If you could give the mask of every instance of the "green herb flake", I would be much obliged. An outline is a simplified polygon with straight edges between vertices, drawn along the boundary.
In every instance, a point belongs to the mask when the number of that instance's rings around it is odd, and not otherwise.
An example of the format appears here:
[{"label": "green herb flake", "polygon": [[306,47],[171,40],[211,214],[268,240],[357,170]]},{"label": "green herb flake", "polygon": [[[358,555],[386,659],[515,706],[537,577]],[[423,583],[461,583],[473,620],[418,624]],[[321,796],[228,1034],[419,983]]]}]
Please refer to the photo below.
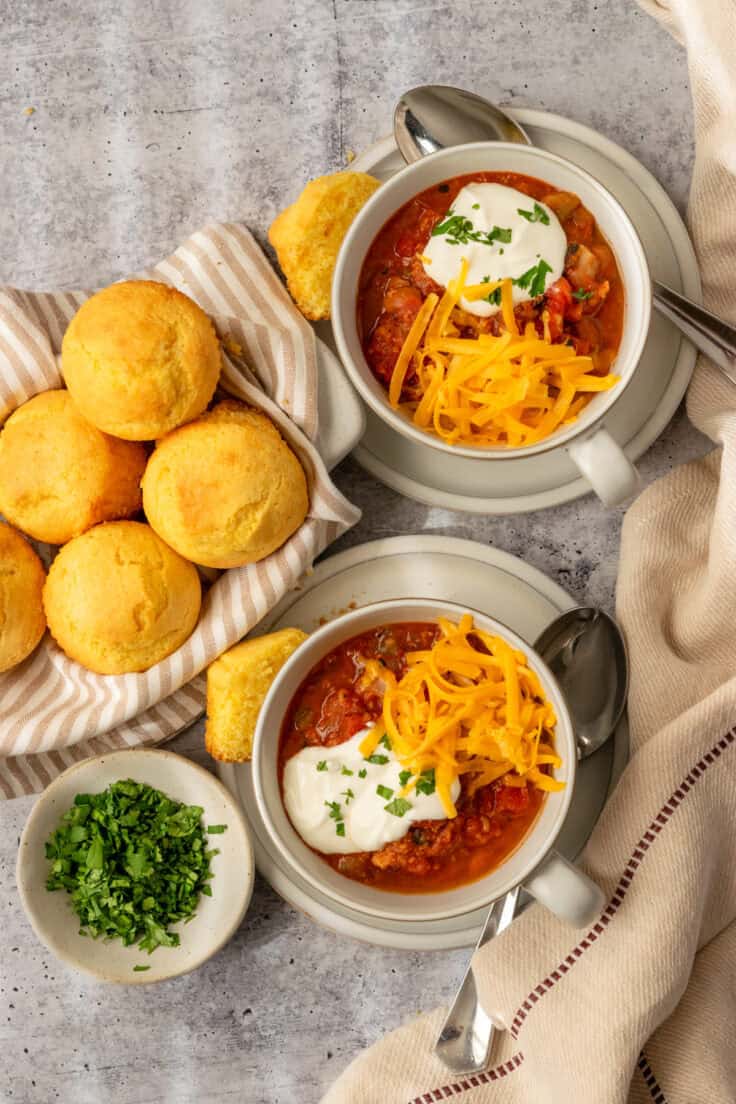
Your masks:
[{"label": "green herb flake", "polygon": [[328,767],[326,760],[320,760],[316,765],[316,770],[319,772],[327,771]]},{"label": "green herb flake", "polygon": [[344,837],[346,832],[345,825],[344,821],[339,821],[336,825],[336,835],[340,837]]},{"label": "green herb flake", "polygon": [[133,967],[133,972],[142,972],[147,971],[151,968],[150,965],[137,965]]},{"label": "green herb flake", "polygon": [[384,765],[389,762],[389,757],[385,755],[381,754],[374,754],[370,756],[364,761],[376,765]]},{"label": "green herb flake", "polygon": [[512,230],[509,228],[502,228],[495,225],[487,234],[487,244],[491,245],[495,242],[498,241],[504,244],[509,244],[512,239]]},{"label": "green herb flake", "polygon": [[481,208],[479,203],[475,203],[472,205],[472,209],[476,210]]},{"label": "green herb flake", "polygon": [[376,788],[377,795],[385,800],[388,800],[392,798],[394,793],[394,790],[388,787],[379,784]]},{"label": "green herb flake", "polygon": [[346,776],[354,776],[354,771],[348,768],[344,765],[342,765],[341,770],[341,775]]},{"label": "green herb flake", "polygon": [[208,834],[223,834],[227,829],[227,825],[225,824],[209,825],[207,829]]},{"label": "green herb flake", "polygon": [[[45,844],[45,852],[50,865],[45,887],[50,891],[65,890],[80,924],[80,934],[91,938],[120,939],[125,946],[135,945],[150,954],[159,946],[179,946],[180,938],[171,928],[175,922],[193,918],[201,895],[211,895],[211,860],[219,851],[208,848],[202,823],[203,807],[184,805],[148,785],[128,779],[115,782],[99,794],[78,794]],[[208,832],[223,832],[227,825],[213,825]]]},{"label": "green herb flake", "polygon": [[512,229],[495,226],[489,231],[476,230],[471,219],[453,212],[449,211],[446,217],[438,222],[431,230],[431,237],[446,235],[448,244],[455,245],[474,242],[491,246],[498,241],[508,245],[512,238]]},{"label": "green herb flake", "polygon": [[416,791],[428,796],[433,794],[436,788],[435,773],[434,767],[422,772],[416,784]]},{"label": "green herb flake", "polygon": [[325,801],[324,805],[330,809],[330,818],[337,820],[343,820],[340,803],[335,801],[331,802]]},{"label": "green herb flake", "polygon": [[587,291],[579,287],[577,290],[573,292],[573,298],[578,301],[586,301],[592,297],[592,291]]},{"label": "green herb flake", "polygon": [[407,784],[412,776],[412,772],[409,770],[402,770],[399,775],[399,783],[402,788]]},{"label": "green herb flake", "polygon": [[384,733],[379,742],[379,746],[380,745],[384,746],[387,750],[391,750],[391,744],[389,739],[388,734]]},{"label": "green herb flake", "polygon": [[345,797],[345,802],[347,806],[355,797],[354,792],[349,787],[346,791],[342,791],[341,796]]},{"label": "green herb flake", "polygon": [[531,223],[540,223],[544,225],[550,225],[550,217],[546,211],[539,203],[535,202],[532,211],[521,209],[517,209],[517,213],[526,220]]},{"label": "green herb flake", "polygon": [[531,298],[535,298],[543,294],[545,290],[546,275],[553,270],[550,265],[542,258],[537,264],[513,280],[514,285],[521,287],[524,290],[528,290]]},{"label": "green herb flake", "polygon": [[358,771],[358,776],[359,778],[364,779],[367,775],[367,768],[363,768]]},{"label": "green herb flake", "polygon": [[385,811],[397,817],[402,817],[412,808],[412,804],[404,798],[397,797],[384,806]]}]

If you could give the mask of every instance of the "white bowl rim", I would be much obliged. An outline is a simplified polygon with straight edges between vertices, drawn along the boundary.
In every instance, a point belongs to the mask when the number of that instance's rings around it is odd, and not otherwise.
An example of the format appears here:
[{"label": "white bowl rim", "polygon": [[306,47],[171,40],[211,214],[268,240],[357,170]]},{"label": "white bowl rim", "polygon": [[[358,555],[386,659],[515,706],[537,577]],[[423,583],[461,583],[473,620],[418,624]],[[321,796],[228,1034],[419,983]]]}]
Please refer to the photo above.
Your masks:
[{"label": "white bowl rim", "polygon": [[[533,145],[488,141],[447,147],[404,166],[377,189],[360,210],[350,226],[339,251],[333,276],[331,295],[331,315],[333,332],[340,360],[356,390],[377,416],[398,432],[418,444],[478,462],[519,460],[567,446],[571,441],[591,436],[602,426],[608,413],[624,392],[636,369],[648,335],[651,316],[651,278],[644,249],[637,231],[621,203],[597,178],[568,159]],[[351,355],[346,336],[346,324],[355,325],[355,308],[347,324],[340,307],[340,292],[350,251],[367,218],[381,205],[388,189],[408,176],[418,172],[424,165],[461,153],[471,154],[490,149],[505,151],[512,157],[523,151],[545,163],[559,164],[583,180],[615,212],[630,240],[642,283],[641,293],[645,301],[645,314],[629,355],[626,371],[615,387],[594,397],[604,400],[594,418],[587,421],[577,421],[566,429],[557,431],[536,444],[506,449],[495,449],[450,444],[416,426],[406,417],[391,407],[386,397],[369,387]],[[376,227],[372,240],[392,215],[388,213]],[[624,284],[625,310],[629,292]],[[393,215],[398,211],[403,202],[394,208]],[[626,328],[625,312],[622,343]]]},{"label": "white bowl rim", "polygon": [[[382,919],[406,919],[406,913],[397,906],[408,899],[415,905],[410,916],[413,922],[442,919],[464,914],[468,907],[481,908],[526,879],[538,868],[552,849],[563,825],[572,800],[576,779],[577,757],[573,725],[560,687],[551,671],[531,645],[506,625],[491,616],[469,606],[439,599],[416,597],[376,601],[339,615],[312,634],[289,658],[272,683],[259,715],[254,740],[251,768],[254,791],[262,820],[274,844],[292,869],[326,896],[357,911]],[[555,705],[557,717],[556,739],[562,734],[567,745],[564,759],[567,778],[565,789],[546,796],[559,801],[557,816],[544,841],[524,863],[520,874],[486,893],[470,906],[459,902],[451,906],[431,908],[431,902],[443,894],[436,893],[405,894],[371,888],[377,904],[365,904],[349,894],[349,886],[361,884],[333,871],[346,888],[344,893],[335,889],[298,862],[276,826],[272,818],[261,775],[262,752],[267,728],[278,728],[279,738],[284,714],[293,694],[278,709],[276,700],[297,666],[304,664],[307,656],[311,657],[300,679],[300,683],[328,651],[361,632],[360,627],[352,628],[353,623],[381,612],[387,613],[386,625],[445,615],[455,618],[469,612],[526,654],[536,672],[541,675],[545,691]],[[312,852],[321,871],[331,869],[299,836],[281,805],[288,828],[298,846]],[[469,892],[491,878],[496,878],[506,865],[506,861],[486,876],[456,888],[450,893]],[[539,820],[538,816],[508,860],[519,854],[529,842]],[[390,614],[399,608],[417,607],[417,616],[399,615],[392,620]],[[326,650],[319,646],[339,629],[339,638]],[[277,708],[278,724],[268,726],[270,710]],[[440,614],[420,613],[421,607],[442,610]]]},{"label": "white bowl rim", "polygon": [[[190,973],[222,949],[240,927],[251,901],[255,879],[255,860],[250,833],[243,809],[225,784],[214,774],[199,764],[178,753],[162,748],[141,746],[115,749],[85,758],[73,764],[53,779],[37,798],[26,820],[20,837],[16,865],[16,883],[23,910],[38,940],[68,966],[107,984],[122,985],[150,985]],[[246,846],[243,856],[243,870],[246,880],[240,909],[217,939],[207,944],[184,965],[177,965],[165,974],[149,977],[144,971],[128,977],[109,976],[87,965],[84,960],[68,953],[44,924],[39,923],[35,909],[30,902],[27,890],[27,879],[31,876],[26,860],[27,849],[25,845],[36,820],[41,816],[47,799],[74,775],[95,762],[119,760],[123,763],[126,757],[146,755],[177,762],[177,769],[188,769],[212,782],[225,799],[229,814],[241,827]],[[70,922],[75,922],[75,915],[69,910]]]}]

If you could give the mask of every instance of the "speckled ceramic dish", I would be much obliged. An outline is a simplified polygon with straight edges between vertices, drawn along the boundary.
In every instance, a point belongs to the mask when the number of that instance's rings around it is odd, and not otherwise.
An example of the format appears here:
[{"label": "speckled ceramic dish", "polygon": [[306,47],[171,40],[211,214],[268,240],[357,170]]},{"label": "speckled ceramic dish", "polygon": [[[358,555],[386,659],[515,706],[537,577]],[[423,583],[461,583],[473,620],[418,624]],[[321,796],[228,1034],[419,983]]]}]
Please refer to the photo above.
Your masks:
[{"label": "speckled ceramic dish", "polygon": [[[132,748],[87,759],[69,768],[49,785],[32,809],[21,836],[16,873],[21,901],[37,937],[66,964],[105,982],[124,984],[147,984],[183,974],[195,969],[225,945],[239,927],[251,899],[255,866],[252,848],[242,811],[222,783],[205,769],[170,751]],[[107,941],[80,936],[77,918],[64,891],[49,892],[45,887],[49,866],[43,845],[79,792],[101,792],[113,782],[127,778],[154,786],[175,800],[204,807],[203,824],[227,824],[226,832],[211,837],[212,845],[220,850],[212,860],[212,897],[202,896],[193,919],[173,926],[182,939],[178,948],[159,947],[150,955],[133,946],[125,948],[119,940]],[[135,966],[150,967],[138,973]]]}]

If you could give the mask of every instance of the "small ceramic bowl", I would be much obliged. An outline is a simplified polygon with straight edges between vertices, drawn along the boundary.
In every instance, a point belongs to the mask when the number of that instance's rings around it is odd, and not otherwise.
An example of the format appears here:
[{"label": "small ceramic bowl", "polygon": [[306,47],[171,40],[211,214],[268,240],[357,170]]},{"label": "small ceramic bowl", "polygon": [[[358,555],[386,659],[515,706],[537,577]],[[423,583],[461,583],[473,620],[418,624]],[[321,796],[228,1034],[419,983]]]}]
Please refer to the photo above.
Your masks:
[{"label": "small ceramic bowl", "polygon": [[[606,415],[622,395],[636,369],[648,333],[651,311],[651,282],[643,248],[629,217],[615,198],[588,173],[563,158],[539,148],[501,142],[480,142],[444,149],[405,167],[377,190],[356,217],[344,241],[337,260],[333,281],[331,316],[337,348],[350,379],[368,406],[395,430],[419,444],[485,463],[499,463],[563,447],[604,502],[611,505],[632,495],[638,483],[635,469],[605,428]],[[625,292],[624,325],[619,350],[612,369],[621,379],[613,389],[595,395],[573,424],[563,427],[536,445],[505,449],[490,449],[450,444],[414,425],[402,412],[392,409],[385,389],[373,375],[363,353],[357,323],[357,296],[361,269],[367,253],[378,232],[400,207],[425,189],[459,175],[490,171],[511,171],[539,178],[557,189],[574,192],[593,215],[616,257]]]},{"label": "small ceramic bowl", "polygon": [[476,626],[502,637],[526,654],[530,667],[536,672],[557,716],[556,745],[563,762],[555,776],[565,782],[564,790],[547,793],[539,815],[523,841],[501,866],[480,880],[452,890],[434,893],[405,894],[380,890],[342,876],[308,847],[294,829],[283,806],[277,772],[278,744],[284,716],[295,693],[312,668],[331,650],[349,638],[378,626],[404,622],[434,621],[441,616],[457,621],[467,609],[451,603],[420,599],[381,601],[340,616],[309,637],[291,656],[275,680],[260,713],[254,743],[252,767],[255,792],[262,820],[285,861],[316,889],[341,904],[376,918],[405,921],[436,921],[484,907],[519,883],[559,916],[580,927],[599,912],[604,897],[597,886],[553,850],[569,808],[575,784],[577,756],[574,735],[566,704],[553,675],[529,645],[505,626],[476,611],[472,611]]},{"label": "small ceramic bowl", "polygon": [[[38,938],[65,963],[102,981],[123,984],[146,984],[181,975],[196,968],[222,948],[239,927],[250,901],[254,879],[254,856],[243,814],[226,788],[207,770],[172,752],[155,749],[131,749],[109,753],[74,764],[50,784],[34,805],[21,836],[16,875],[22,905]],[[48,891],[45,886],[50,864],[45,856],[45,843],[78,793],[103,791],[113,782],[129,778],[153,786],[175,800],[204,807],[203,824],[227,824],[226,832],[207,837],[209,844],[221,852],[212,859],[212,897],[201,896],[194,919],[174,925],[182,941],[176,948],[159,947],[150,955],[134,946],[126,947],[118,940],[93,939],[79,935],[79,923],[64,890]],[[137,973],[134,966],[150,967]]]}]

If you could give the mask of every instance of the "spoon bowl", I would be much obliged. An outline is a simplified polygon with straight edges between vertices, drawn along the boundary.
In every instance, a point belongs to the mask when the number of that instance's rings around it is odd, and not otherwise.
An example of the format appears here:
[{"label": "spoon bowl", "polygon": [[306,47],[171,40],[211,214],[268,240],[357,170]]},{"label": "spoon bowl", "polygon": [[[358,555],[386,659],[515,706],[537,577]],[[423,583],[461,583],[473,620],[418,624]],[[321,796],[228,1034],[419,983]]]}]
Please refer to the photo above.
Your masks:
[{"label": "spoon bowl", "polygon": [[616,622],[602,610],[591,607],[579,607],[568,611],[553,621],[536,641],[536,649],[553,672],[562,690],[573,720],[579,759],[584,759],[599,749],[608,739],[622,716],[628,693],[629,667],[625,640]]},{"label": "spoon bowl", "polygon": [[523,129],[503,110],[483,98],[463,89],[440,85],[417,86],[403,94],[396,105],[394,113],[394,134],[401,153],[408,164],[445,147],[480,141],[502,141],[530,145],[531,141]]}]

